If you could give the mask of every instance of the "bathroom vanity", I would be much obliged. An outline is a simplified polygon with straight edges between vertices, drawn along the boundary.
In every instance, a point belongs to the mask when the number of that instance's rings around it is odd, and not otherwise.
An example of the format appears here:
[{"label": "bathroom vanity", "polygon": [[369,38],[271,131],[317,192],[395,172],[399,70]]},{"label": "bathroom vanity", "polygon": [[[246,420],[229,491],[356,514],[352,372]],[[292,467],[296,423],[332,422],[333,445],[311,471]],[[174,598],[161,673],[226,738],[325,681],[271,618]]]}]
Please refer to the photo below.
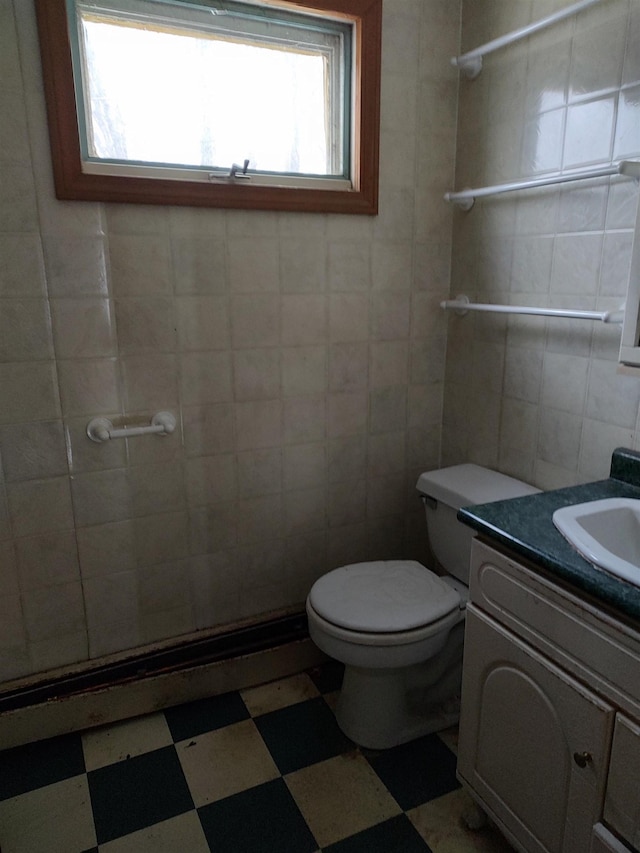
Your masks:
[{"label": "bathroom vanity", "polygon": [[640,588],[619,580],[582,559],[554,527],[551,514],[561,506],[613,496],[640,498],[640,455],[620,449],[614,453],[609,480],[461,510],[458,517],[477,531],[471,562],[470,597],[467,614],[458,764],[459,778],[518,850],[528,853],[624,853],[640,850]]}]

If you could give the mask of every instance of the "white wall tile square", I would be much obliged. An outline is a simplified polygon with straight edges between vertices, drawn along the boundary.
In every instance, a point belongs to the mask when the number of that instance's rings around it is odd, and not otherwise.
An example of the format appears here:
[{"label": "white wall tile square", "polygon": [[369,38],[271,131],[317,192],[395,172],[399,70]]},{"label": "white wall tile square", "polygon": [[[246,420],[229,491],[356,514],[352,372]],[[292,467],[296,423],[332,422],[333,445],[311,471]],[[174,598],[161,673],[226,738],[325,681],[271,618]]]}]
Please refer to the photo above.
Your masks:
[{"label": "white wall tile square", "polygon": [[353,524],[364,521],[366,517],[368,487],[366,480],[358,480],[331,484],[329,488],[328,511],[328,522],[331,527]]},{"label": "white wall tile square", "polygon": [[[171,241],[172,259],[174,274],[174,288],[176,294],[199,294],[203,295],[220,294],[226,291],[227,278],[226,257],[226,245],[222,239],[212,239],[208,219],[200,221],[192,219],[196,213],[209,214],[218,211],[197,211],[187,208],[171,210],[172,217],[180,216],[179,224],[174,223],[174,232],[182,233],[190,227],[194,229],[194,235],[174,236]],[[206,226],[206,236],[197,236],[199,231]]]},{"label": "white wall tile square", "polygon": [[369,321],[370,301],[368,296],[357,294],[335,294],[330,297],[329,304],[329,337],[332,342],[355,341],[365,341],[369,339]]},{"label": "white wall tile square", "polygon": [[82,628],[84,621],[84,608],[82,590],[80,581],[70,582],[44,587],[32,588],[27,592],[23,592],[23,599],[25,622],[28,637],[31,642],[48,641],[79,632]]},{"label": "white wall tile square", "polygon": [[299,444],[285,448],[283,461],[284,471],[284,486],[285,490],[310,488],[324,485],[326,478],[326,446],[322,441],[317,443]]},{"label": "white wall tile square", "polygon": [[282,393],[285,398],[312,395],[324,392],[327,386],[327,346],[312,346],[286,347],[281,349],[282,367]]},{"label": "white wall tile square", "polygon": [[279,400],[262,401],[239,403],[235,406],[236,416],[236,446],[238,450],[253,449],[278,446],[282,443],[283,425],[283,402]]},{"label": "white wall tile square", "polygon": [[238,493],[241,498],[271,494],[276,494],[283,490],[283,455],[280,448],[241,452],[237,457],[238,471]]},{"label": "white wall tile square", "polygon": [[286,536],[295,537],[309,534],[314,531],[325,529],[327,525],[327,496],[325,487],[317,487],[290,491],[284,493],[284,532]]},{"label": "white wall tile square", "polygon": [[406,341],[390,341],[371,344],[370,354],[371,388],[378,388],[393,385],[401,385],[406,383],[408,372],[408,346]]},{"label": "white wall tile square", "polygon": [[547,352],[544,357],[543,380],[541,399],[542,406],[576,414],[582,414],[584,409],[590,365],[589,359],[576,356]]},{"label": "white wall tile square", "polygon": [[0,361],[6,362],[29,361],[43,361],[51,358],[53,354],[49,305],[45,299],[3,299],[0,315]]},{"label": "white wall tile square", "polygon": [[291,294],[282,296],[282,320],[281,338],[283,346],[314,344],[318,344],[326,341],[327,331],[327,301],[323,295],[309,294]]},{"label": "white wall tile square", "polygon": [[372,435],[387,432],[392,432],[405,429],[408,420],[407,415],[407,388],[403,386],[391,386],[370,392],[370,430]]},{"label": "white wall tile square", "polygon": [[106,576],[99,576],[88,578],[83,581],[83,586],[89,630],[93,630],[98,626],[110,626],[125,622],[136,624],[138,611],[138,579],[135,571],[116,571]]},{"label": "white wall tile square", "polygon": [[234,347],[271,346],[277,346],[280,340],[280,302],[277,296],[266,294],[257,294],[253,295],[232,295],[230,308],[231,314],[232,341]]},{"label": "white wall tile square", "polygon": [[183,406],[184,449],[187,456],[199,456],[230,451],[234,449],[235,428],[234,415],[234,406],[230,403],[220,403],[207,406]]},{"label": "white wall tile square", "polygon": [[169,300],[161,298],[152,297],[148,298],[134,298],[118,299],[114,302],[118,332],[119,350],[123,355],[150,352],[175,351],[175,329],[172,317],[172,306]]},{"label": "white wall tile square", "polygon": [[79,567],[76,538],[74,531],[65,531],[56,533],[17,540],[17,562],[23,589],[51,586],[56,584],[72,582],[79,578]]},{"label": "white wall tile square", "polygon": [[255,293],[274,292],[278,290],[279,282],[279,256],[277,243],[268,237],[244,238],[230,238],[227,243],[228,259],[229,266],[228,271],[230,287],[234,293]]},{"label": "white wall tile square", "polygon": [[324,439],[326,432],[326,398],[324,394],[307,397],[297,397],[285,399],[283,405],[283,441],[285,445]]},{"label": "white wall tile square", "polygon": [[0,231],[28,232],[37,230],[37,213],[33,175],[29,166],[25,166],[0,162],[0,186],[2,186],[2,196],[0,200]]},{"label": "white wall tile square", "polygon": [[234,554],[231,550],[237,543],[237,521],[236,504],[231,502],[189,509],[189,548],[190,554],[195,555],[217,554],[224,551],[229,555]]},{"label": "white wall tile square", "polygon": [[619,93],[617,104],[617,117],[615,131],[613,157],[618,158],[633,157],[637,156],[637,128],[640,112],[640,86],[632,86]]},{"label": "white wall tile square", "polygon": [[369,290],[371,279],[371,248],[368,242],[336,242],[328,243],[328,278],[330,290],[337,292],[365,292]]},{"label": "white wall tile square", "polygon": [[177,462],[166,464],[149,464],[132,466],[129,470],[129,489],[131,496],[131,511],[135,516],[152,514],[185,507],[185,484],[182,464]]},{"label": "white wall tile square", "polygon": [[58,373],[62,408],[65,416],[89,415],[120,410],[120,399],[117,360],[101,359],[66,360],[58,362]]},{"label": "white wall tile square", "polygon": [[38,234],[32,234],[0,233],[0,291],[0,297],[32,297],[45,296],[44,268],[41,240]]},{"label": "white wall tile square", "polygon": [[616,97],[607,96],[583,103],[575,104],[568,107],[563,154],[563,167],[574,168],[610,160],[616,104]]},{"label": "white wall tile square", "polygon": [[71,485],[76,523],[79,527],[124,520],[132,516],[133,507],[127,468],[110,470],[75,475],[71,480]]},{"label": "white wall tile square", "polygon": [[614,232],[605,234],[603,248],[602,265],[599,286],[599,295],[620,297],[621,303],[625,298],[629,279],[633,238],[632,231],[627,232]]},{"label": "white wall tile square", "polygon": [[586,415],[591,418],[617,426],[631,429],[635,427],[640,403],[640,386],[635,377],[621,375],[615,372],[615,365],[608,361],[593,358],[590,372],[587,396]]},{"label": "white wall tile square", "polygon": [[108,357],[116,354],[116,333],[113,307],[110,300],[99,298],[85,298],[81,299],[60,298],[51,300],[53,331],[56,356],[61,359],[69,359],[98,357]]},{"label": "white wall tile square", "polygon": [[43,238],[48,290],[50,295],[56,297],[103,296],[108,293],[108,287],[104,240],[100,237],[65,236],[45,234]]},{"label": "white wall tile square", "polygon": [[63,430],[61,421],[40,421],[23,424],[6,425],[0,428],[0,441],[2,448],[2,462],[6,482],[52,477],[67,474],[67,457]]},{"label": "white wall tile square", "polygon": [[[125,357],[120,360],[122,379],[124,390],[123,394],[125,409],[130,412],[166,410],[176,405],[178,398],[178,366],[176,358],[173,354],[157,353],[152,355],[145,354]],[[189,373],[185,381],[189,383],[193,379]],[[192,361],[188,364],[197,373]],[[191,386],[187,383],[187,390],[191,391]]]},{"label": "white wall tile square", "polygon": [[328,403],[328,435],[332,438],[357,434],[365,432],[367,421],[367,396],[364,392],[340,393],[329,394]]},{"label": "white wall tile square", "polygon": [[280,288],[283,293],[318,293],[324,290],[326,279],[326,249],[324,245],[313,239],[304,240],[300,239],[296,240],[287,239],[280,242]]},{"label": "white wall tile square", "polygon": [[333,438],[328,445],[329,484],[364,478],[366,470],[366,444],[359,435]]},{"label": "white wall tile square", "polygon": [[602,234],[563,234],[556,237],[553,255],[553,267],[551,275],[551,291],[557,293],[595,294],[598,290],[598,283],[600,275],[600,265],[602,258]]},{"label": "white wall tile square", "polygon": [[331,391],[344,392],[350,392],[367,389],[368,383],[369,345],[365,342],[359,343],[334,343],[329,349],[329,387]]},{"label": "white wall tile square", "polygon": [[188,553],[188,517],[186,511],[147,516],[135,519],[133,523],[134,537],[134,546],[137,566],[155,565],[187,557]]},{"label": "white wall tile square", "polygon": [[21,598],[17,595],[6,595],[0,603],[0,648],[3,652],[16,650],[19,653],[22,647],[26,646],[26,635],[21,603]]},{"label": "white wall tile square", "polygon": [[280,397],[281,381],[281,358],[279,350],[274,348],[270,349],[256,349],[238,350],[233,353],[234,400],[245,401],[269,399]]},{"label": "white wall tile square", "polygon": [[58,477],[44,480],[32,480],[7,484],[7,496],[12,530],[15,537],[33,536],[56,531],[68,530],[72,528],[74,519],[71,500],[71,494],[68,477]]},{"label": "white wall tile square", "polygon": [[130,519],[122,522],[117,522],[82,528],[77,531],[78,554],[83,578],[112,574],[115,567],[121,570],[135,568],[135,554],[134,527]]},{"label": "white wall tile square", "polygon": [[237,497],[237,474],[234,456],[230,454],[219,454],[212,456],[200,457],[196,459],[189,460],[186,465],[186,471],[187,493],[189,504],[195,506],[220,502],[227,502]]},{"label": "white wall tile square", "polygon": [[[211,351],[207,352],[185,353],[180,357],[180,389],[182,402],[187,405],[217,403],[231,400],[233,396],[232,385],[232,363],[229,351]],[[162,405],[159,401],[157,407]]]},{"label": "white wall tile square", "polygon": [[262,541],[267,542],[281,538],[283,534],[284,517],[282,493],[264,496],[247,498],[238,502],[238,541],[245,545],[257,544]]},{"label": "white wall tile square", "polygon": [[169,292],[171,288],[171,259],[168,243],[163,237],[154,235],[132,235],[114,234],[109,239],[110,275],[114,294],[118,296],[128,296],[157,295]]}]

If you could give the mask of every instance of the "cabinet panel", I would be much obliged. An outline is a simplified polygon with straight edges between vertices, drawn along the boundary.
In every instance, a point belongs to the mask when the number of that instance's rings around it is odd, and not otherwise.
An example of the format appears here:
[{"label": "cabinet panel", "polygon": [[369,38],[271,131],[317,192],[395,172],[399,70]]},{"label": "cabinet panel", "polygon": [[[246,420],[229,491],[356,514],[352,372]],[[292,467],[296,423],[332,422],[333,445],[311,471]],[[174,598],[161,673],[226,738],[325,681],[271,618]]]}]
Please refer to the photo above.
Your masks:
[{"label": "cabinet panel", "polygon": [[637,772],[640,767],[640,727],[619,713],[616,718],[611,755],[604,814],[605,821],[620,835],[636,848],[640,847],[640,777]]},{"label": "cabinet panel", "polygon": [[593,825],[600,819],[614,713],[611,707],[471,604],[468,608],[465,638],[465,658],[459,745],[458,773],[488,810],[497,817],[529,853],[584,853],[590,848]]},{"label": "cabinet panel", "polygon": [[640,636],[637,632],[599,611],[574,595],[556,586],[483,543],[475,541],[473,545],[471,568],[471,599],[484,611],[509,628],[568,672],[614,700],[616,704],[633,716],[640,713],[640,680],[637,673],[640,660]]}]

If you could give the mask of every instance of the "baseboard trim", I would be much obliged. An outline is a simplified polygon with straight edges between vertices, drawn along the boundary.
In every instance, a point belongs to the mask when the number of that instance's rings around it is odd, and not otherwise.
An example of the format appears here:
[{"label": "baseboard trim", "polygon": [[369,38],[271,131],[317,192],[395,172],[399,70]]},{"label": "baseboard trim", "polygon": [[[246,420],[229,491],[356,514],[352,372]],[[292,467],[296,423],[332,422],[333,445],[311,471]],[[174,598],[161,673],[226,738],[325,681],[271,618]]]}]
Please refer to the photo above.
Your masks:
[{"label": "baseboard trim", "polygon": [[42,739],[111,723],[186,702],[253,686],[300,672],[324,661],[326,657],[309,639],[304,614],[296,614],[171,647],[158,649],[123,660],[98,665],[86,670],[13,689],[0,695],[0,750]]}]

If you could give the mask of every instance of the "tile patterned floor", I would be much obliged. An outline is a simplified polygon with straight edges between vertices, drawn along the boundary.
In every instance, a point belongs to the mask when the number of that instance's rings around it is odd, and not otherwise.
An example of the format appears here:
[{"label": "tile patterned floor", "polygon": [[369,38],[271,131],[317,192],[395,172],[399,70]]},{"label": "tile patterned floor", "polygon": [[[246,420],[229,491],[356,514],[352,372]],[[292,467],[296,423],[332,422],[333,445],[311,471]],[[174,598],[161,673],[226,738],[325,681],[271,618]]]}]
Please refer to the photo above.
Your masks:
[{"label": "tile patterned floor", "polygon": [[337,727],[333,712],[341,672],[337,666],[330,665],[263,686],[174,707],[163,712],[90,731],[60,737],[0,753],[0,851],[6,853],[296,853],[513,853],[500,834],[489,828],[473,833],[464,828],[460,816],[468,801],[455,778],[455,732],[432,735],[383,752],[358,749]]}]

